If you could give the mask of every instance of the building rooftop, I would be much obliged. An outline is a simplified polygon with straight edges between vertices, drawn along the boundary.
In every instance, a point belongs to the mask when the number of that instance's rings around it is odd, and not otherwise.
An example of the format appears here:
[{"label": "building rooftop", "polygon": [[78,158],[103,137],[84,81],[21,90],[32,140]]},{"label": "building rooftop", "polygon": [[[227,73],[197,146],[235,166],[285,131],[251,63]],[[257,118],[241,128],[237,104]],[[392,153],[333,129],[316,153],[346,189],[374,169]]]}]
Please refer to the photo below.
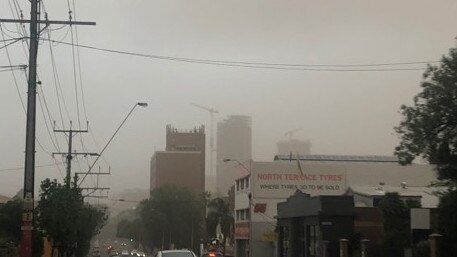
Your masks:
[{"label": "building rooftop", "polygon": [[176,128],[169,124],[166,126],[166,130],[167,134],[174,134],[172,133],[181,134],[205,134],[205,129],[204,125],[202,125],[198,127],[194,127],[191,129],[180,129]]},{"label": "building rooftop", "polygon": [[[324,161],[347,162],[373,162],[394,163],[398,163],[398,158],[393,156],[380,156],[374,155],[370,156],[370,155],[365,156],[361,155],[362,156],[356,155],[299,155],[299,160],[310,161]],[[275,161],[284,161],[297,160],[297,155],[292,154],[290,155],[276,155],[274,158]]]},{"label": "building rooftop", "polygon": [[11,198],[1,195],[0,196],[0,204],[1,204],[5,203],[11,199]]},{"label": "building rooftop", "polygon": [[395,186],[389,185],[360,186],[350,186],[348,189],[346,194],[349,192],[356,194],[372,197],[379,197],[384,195],[389,192],[397,192],[400,196],[409,197],[420,197],[421,201],[422,207],[427,208],[433,208],[438,206],[439,200],[438,196],[433,193],[441,189],[440,188],[434,187],[412,186],[408,186],[404,185]]}]

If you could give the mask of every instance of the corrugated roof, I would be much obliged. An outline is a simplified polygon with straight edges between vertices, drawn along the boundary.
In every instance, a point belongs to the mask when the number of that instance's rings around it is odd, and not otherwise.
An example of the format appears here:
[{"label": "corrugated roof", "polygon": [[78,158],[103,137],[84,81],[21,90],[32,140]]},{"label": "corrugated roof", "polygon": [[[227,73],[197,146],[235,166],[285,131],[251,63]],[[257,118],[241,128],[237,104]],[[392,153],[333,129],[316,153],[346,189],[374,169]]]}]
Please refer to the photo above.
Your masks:
[{"label": "corrugated roof", "polygon": [[[398,158],[393,156],[383,156],[371,155],[373,156],[367,155],[368,156],[360,155],[362,156],[356,155],[299,155],[299,159],[305,161],[330,161],[353,162],[381,162],[398,163]],[[293,155],[277,155],[273,158],[276,161],[288,160],[287,161],[293,160],[297,160],[297,155],[291,154]]]}]

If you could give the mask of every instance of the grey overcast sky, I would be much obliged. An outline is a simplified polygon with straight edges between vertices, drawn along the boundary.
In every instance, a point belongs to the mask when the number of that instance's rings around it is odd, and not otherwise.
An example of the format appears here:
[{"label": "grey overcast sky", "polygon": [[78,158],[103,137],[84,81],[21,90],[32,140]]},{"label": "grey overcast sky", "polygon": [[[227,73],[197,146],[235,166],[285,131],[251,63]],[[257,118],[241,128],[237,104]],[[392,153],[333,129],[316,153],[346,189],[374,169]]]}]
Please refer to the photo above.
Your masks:
[{"label": "grey overcast sky", "polygon": [[[311,140],[313,154],[391,155],[398,140],[392,128],[400,121],[399,106],[410,103],[418,91],[423,71],[355,72],[299,71],[232,67],[141,58],[80,48],[82,88],[91,134],[84,134],[82,140],[87,151],[97,151],[92,134],[101,149],[131,108],[138,101],[149,102],[149,108],[136,110],[107,150],[100,164],[105,171],[111,165],[113,174],[101,183],[117,192],[128,188],[149,188],[149,160],[154,151],[164,149],[166,124],[170,123],[179,128],[189,128],[202,124],[209,125],[209,114],[189,105],[193,102],[220,110],[217,121],[231,114],[245,114],[253,117],[253,155],[255,160],[271,160],[276,150],[276,142],[284,138],[284,132],[299,127],[304,129],[295,137]],[[80,26],[78,32],[79,44],[140,53],[189,58],[255,62],[305,64],[364,64],[439,60],[456,43],[457,27],[457,2],[453,0],[385,0],[381,1],[353,0],[286,1],[270,0],[200,0],[156,0],[75,0],[74,16],[79,20],[97,21],[97,26]],[[24,166],[25,118],[11,72],[0,72],[0,194],[12,195],[23,186],[23,170],[4,170]],[[52,45],[63,94],[70,118],[62,106],[64,122],[68,127],[69,118],[78,127],[71,46],[56,43]],[[42,90],[52,117],[61,128],[61,123],[51,62],[50,45],[42,41],[39,54],[39,74]],[[50,19],[68,19],[68,1],[43,0]],[[0,18],[12,18],[16,1],[28,18],[30,2],[23,0],[0,0]],[[47,152],[57,151],[50,140],[39,104],[37,111],[37,136]],[[26,64],[25,43],[18,43],[7,47],[13,64]],[[54,167],[36,168],[36,183],[47,177],[60,178],[64,174]],[[51,39],[71,42],[71,32],[68,27],[52,26]],[[52,157],[37,145],[36,164],[40,165],[53,163]],[[26,82],[23,72],[15,72],[21,97],[25,100]],[[6,37],[19,37],[16,26],[2,24]],[[81,87],[77,84],[81,124],[85,122]],[[76,171],[87,169],[87,160],[81,157],[73,165]],[[7,53],[3,47],[0,51],[0,65],[8,65]],[[60,149],[66,149],[66,139],[57,133]],[[78,135],[75,139],[75,150],[82,152],[81,140]],[[424,69],[424,64],[406,66]]]}]

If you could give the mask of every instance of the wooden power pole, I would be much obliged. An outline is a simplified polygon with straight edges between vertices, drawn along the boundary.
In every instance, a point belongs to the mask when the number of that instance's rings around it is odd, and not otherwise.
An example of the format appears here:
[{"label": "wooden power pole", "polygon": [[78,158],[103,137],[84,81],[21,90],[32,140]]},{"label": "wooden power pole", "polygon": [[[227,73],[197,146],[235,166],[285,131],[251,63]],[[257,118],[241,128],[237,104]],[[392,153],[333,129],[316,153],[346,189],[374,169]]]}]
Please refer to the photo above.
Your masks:
[{"label": "wooden power pole", "polygon": [[68,137],[68,152],[56,152],[51,154],[53,155],[57,154],[62,155],[66,155],[67,162],[66,173],[65,182],[66,186],[70,187],[71,179],[71,164],[74,155],[81,155],[88,156],[86,155],[94,156],[98,156],[98,154],[97,153],[77,152],[73,152],[72,144],[73,138],[73,136],[77,134],[78,133],[86,133],[88,132],[87,128],[86,130],[73,130],[71,124],[72,124],[70,121],[70,129],[68,130],[58,130],[54,129],[54,133],[55,132],[65,133]]},{"label": "wooden power pole", "polygon": [[[11,23],[30,23],[29,63],[28,80],[27,105],[26,132],[25,160],[24,181],[24,201],[21,230],[20,257],[32,257],[32,246],[33,218],[34,202],[35,148],[36,111],[37,61],[39,38],[41,31],[47,27],[53,24],[82,25],[95,25],[95,22],[62,21],[40,20],[40,0],[30,0],[31,5],[30,20],[18,19],[0,19],[0,22]],[[43,29],[38,24],[45,24]]]}]

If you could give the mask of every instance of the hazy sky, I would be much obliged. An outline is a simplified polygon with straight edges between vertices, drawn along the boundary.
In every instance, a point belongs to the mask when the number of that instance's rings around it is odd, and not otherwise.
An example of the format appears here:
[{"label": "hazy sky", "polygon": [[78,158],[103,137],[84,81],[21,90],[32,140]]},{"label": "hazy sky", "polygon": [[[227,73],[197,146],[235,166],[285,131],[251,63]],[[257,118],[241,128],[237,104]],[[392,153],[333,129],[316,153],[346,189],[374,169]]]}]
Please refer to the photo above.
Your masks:
[{"label": "hazy sky", "polygon": [[[170,123],[181,129],[203,124],[209,125],[209,114],[191,106],[193,102],[220,110],[217,121],[231,114],[251,115],[253,120],[253,155],[255,160],[271,160],[276,150],[276,142],[284,138],[285,131],[302,127],[295,137],[311,140],[313,154],[372,154],[391,155],[398,140],[392,128],[400,121],[399,108],[401,104],[410,104],[419,87],[422,71],[362,72],[299,71],[231,67],[149,59],[90,50],[80,48],[82,86],[90,130],[101,149],[136,101],[149,102],[149,108],[136,110],[105,153],[105,160],[99,163],[105,171],[111,164],[112,176],[103,179],[102,184],[117,192],[127,188],[149,188],[149,160],[155,149],[162,150],[165,144],[165,126]],[[456,44],[457,26],[457,2],[453,0],[366,1],[360,0],[279,1],[275,0],[178,1],[124,0],[75,0],[77,20],[97,21],[97,26],[78,27],[79,44],[163,56],[234,61],[305,64],[364,64],[437,60]],[[0,194],[12,195],[23,186],[23,170],[3,170],[24,166],[25,118],[11,72],[0,72]],[[72,47],[54,43],[53,49],[66,105],[74,126],[78,128],[73,71]],[[42,82],[41,87],[53,120],[61,124],[48,43],[42,42],[39,54],[39,75]],[[43,0],[50,19],[68,19],[68,2]],[[50,140],[39,105],[37,111],[37,136],[47,152],[57,151]],[[13,64],[26,64],[24,44],[18,43],[8,48]],[[44,177],[60,177],[64,174],[54,167],[36,168],[37,186]],[[71,32],[65,27],[53,26],[51,38],[71,43]],[[0,0],[0,18],[12,18],[13,0]],[[52,157],[37,146],[36,164],[40,165],[53,163]],[[82,138],[87,151],[96,152],[97,148],[91,135],[85,133]],[[26,91],[26,83],[23,73],[16,72],[19,90],[24,99]],[[87,170],[87,160],[81,157],[73,165],[74,171]],[[80,87],[78,83],[80,118],[84,126],[85,120]],[[8,36],[17,37],[15,25],[5,25]],[[4,47],[0,52],[0,65],[9,65]],[[25,15],[29,13],[29,1],[19,0]],[[76,136],[74,149],[82,153],[81,138]],[[66,140],[58,133],[59,148],[66,150]],[[69,119],[63,109],[64,123],[68,125]],[[426,67],[421,64],[407,67]]]}]

